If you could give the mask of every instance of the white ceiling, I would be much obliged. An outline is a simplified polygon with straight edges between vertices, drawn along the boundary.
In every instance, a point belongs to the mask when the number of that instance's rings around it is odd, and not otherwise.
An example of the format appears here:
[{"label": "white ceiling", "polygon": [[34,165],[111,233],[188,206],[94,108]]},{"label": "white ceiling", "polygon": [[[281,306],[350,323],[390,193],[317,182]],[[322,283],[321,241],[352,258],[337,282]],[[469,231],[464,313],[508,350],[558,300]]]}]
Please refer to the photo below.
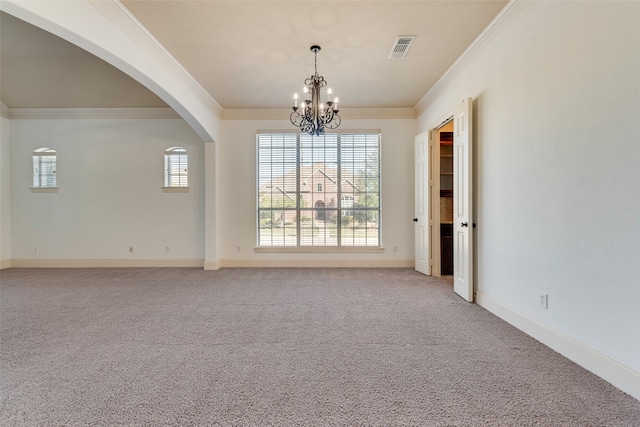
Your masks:
[{"label": "white ceiling", "polygon": [[[123,4],[214,98],[224,109],[262,109],[285,108],[291,104],[293,92],[301,92],[304,79],[313,73],[313,55],[308,48],[317,43],[323,48],[318,55],[318,69],[340,100],[341,108],[412,108],[506,4],[507,0],[379,1],[257,1],[123,0]],[[1,12],[0,18],[0,99],[8,108],[165,107],[164,102],[132,79],[110,65],[66,41]],[[413,35],[417,37],[405,60],[389,60],[388,56],[396,36]]]}]

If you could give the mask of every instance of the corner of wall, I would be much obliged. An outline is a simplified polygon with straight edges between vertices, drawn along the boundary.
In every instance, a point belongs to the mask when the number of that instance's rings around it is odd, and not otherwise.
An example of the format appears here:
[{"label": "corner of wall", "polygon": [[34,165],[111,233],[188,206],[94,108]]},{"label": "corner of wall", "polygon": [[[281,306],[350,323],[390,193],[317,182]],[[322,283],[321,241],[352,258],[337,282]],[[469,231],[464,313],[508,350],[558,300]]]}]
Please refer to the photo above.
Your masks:
[{"label": "corner of wall", "polygon": [[221,268],[222,264],[220,261],[215,260],[213,261],[205,261],[204,264],[204,270],[217,270]]},{"label": "corner of wall", "polygon": [[11,240],[12,242],[11,221],[12,200],[11,191],[11,152],[10,129],[10,120],[4,114],[6,106],[2,103],[2,117],[0,117],[0,257],[2,265],[0,268],[9,268],[12,255]]},{"label": "corner of wall", "polygon": [[0,117],[4,118],[8,118],[10,117],[10,113],[9,109],[4,103],[0,101]]}]

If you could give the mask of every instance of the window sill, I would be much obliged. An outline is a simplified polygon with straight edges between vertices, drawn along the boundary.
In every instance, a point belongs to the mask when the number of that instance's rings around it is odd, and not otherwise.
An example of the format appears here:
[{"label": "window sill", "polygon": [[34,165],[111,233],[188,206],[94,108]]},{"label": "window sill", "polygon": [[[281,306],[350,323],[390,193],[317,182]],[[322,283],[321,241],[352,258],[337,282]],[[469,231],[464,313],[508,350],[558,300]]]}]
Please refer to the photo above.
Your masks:
[{"label": "window sill", "polygon": [[31,192],[34,193],[57,193],[59,189],[59,187],[30,187]]},{"label": "window sill", "polygon": [[264,246],[260,247],[255,247],[254,250],[257,253],[347,253],[370,254],[384,253],[385,249],[382,247],[360,247],[356,246],[326,247],[310,247],[304,246],[300,247],[286,246]]},{"label": "window sill", "polygon": [[175,192],[181,193],[185,193],[189,192],[190,187],[161,187],[163,192],[170,193],[177,193]]}]

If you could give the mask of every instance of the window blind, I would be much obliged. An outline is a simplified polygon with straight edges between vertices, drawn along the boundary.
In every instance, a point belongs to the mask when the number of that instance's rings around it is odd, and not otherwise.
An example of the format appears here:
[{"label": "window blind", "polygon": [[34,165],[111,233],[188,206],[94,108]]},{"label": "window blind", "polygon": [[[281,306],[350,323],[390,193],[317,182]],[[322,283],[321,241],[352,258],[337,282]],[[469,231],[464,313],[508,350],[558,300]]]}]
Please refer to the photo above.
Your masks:
[{"label": "window blind", "polygon": [[33,187],[56,187],[57,183],[56,174],[56,158],[57,158],[55,150],[43,148],[33,152]]},{"label": "window blind", "polygon": [[258,218],[258,246],[380,246],[380,131],[363,131],[350,133],[335,133],[319,136],[291,133],[257,133]]},{"label": "window blind", "polygon": [[165,187],[188,187],[188,155],[186,149],[178,147],[172,148],[165,151]]}]

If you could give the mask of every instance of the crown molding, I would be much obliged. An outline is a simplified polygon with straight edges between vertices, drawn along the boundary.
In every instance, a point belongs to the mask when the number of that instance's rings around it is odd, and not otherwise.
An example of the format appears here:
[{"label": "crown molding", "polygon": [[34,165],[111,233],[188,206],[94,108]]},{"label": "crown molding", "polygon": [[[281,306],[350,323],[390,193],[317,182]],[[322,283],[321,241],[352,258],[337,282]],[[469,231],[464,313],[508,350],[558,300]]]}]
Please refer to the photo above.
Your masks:
[{"label": "crown molding", "polygon": [[[11,119],[181,119],[180,115],[171,108],[8,108],[3,110],[3,117]],[[362,109],[351,109],[341,110],[341,119],[416,119],[415,108],[364,108]],[[288,120],[291,109],[223,109],[222,114],[222,120]]]},{"label": "crown molding", "polygon": [[8,108],[8,118],[13,119],[182,119],[172,108]]},{"label": "crown molding", "polygon": [[341,117],[344,119],[415,119],[417,116],[415,108],[355,108],[351,109],[341,110]]},{"label": "crown molding", "polygon": [[[340,115],[342,119],[413,119],[417,117],[415,108],[354,108],[348,109],[340,110]],[[224,109],[222,115],[222,120],[287,120],[291,113],[291,109]]]},{"label": "crown molding", "polygon": [[500,12],[451,66],[418,102],[415,107],[416,112],[418,117],[425,112],[428,107],[454,79],[458,77],[481,53],[491,46],[506,33],[508,29],[522,17],[538,0],[510,0],[507,4]]}]

